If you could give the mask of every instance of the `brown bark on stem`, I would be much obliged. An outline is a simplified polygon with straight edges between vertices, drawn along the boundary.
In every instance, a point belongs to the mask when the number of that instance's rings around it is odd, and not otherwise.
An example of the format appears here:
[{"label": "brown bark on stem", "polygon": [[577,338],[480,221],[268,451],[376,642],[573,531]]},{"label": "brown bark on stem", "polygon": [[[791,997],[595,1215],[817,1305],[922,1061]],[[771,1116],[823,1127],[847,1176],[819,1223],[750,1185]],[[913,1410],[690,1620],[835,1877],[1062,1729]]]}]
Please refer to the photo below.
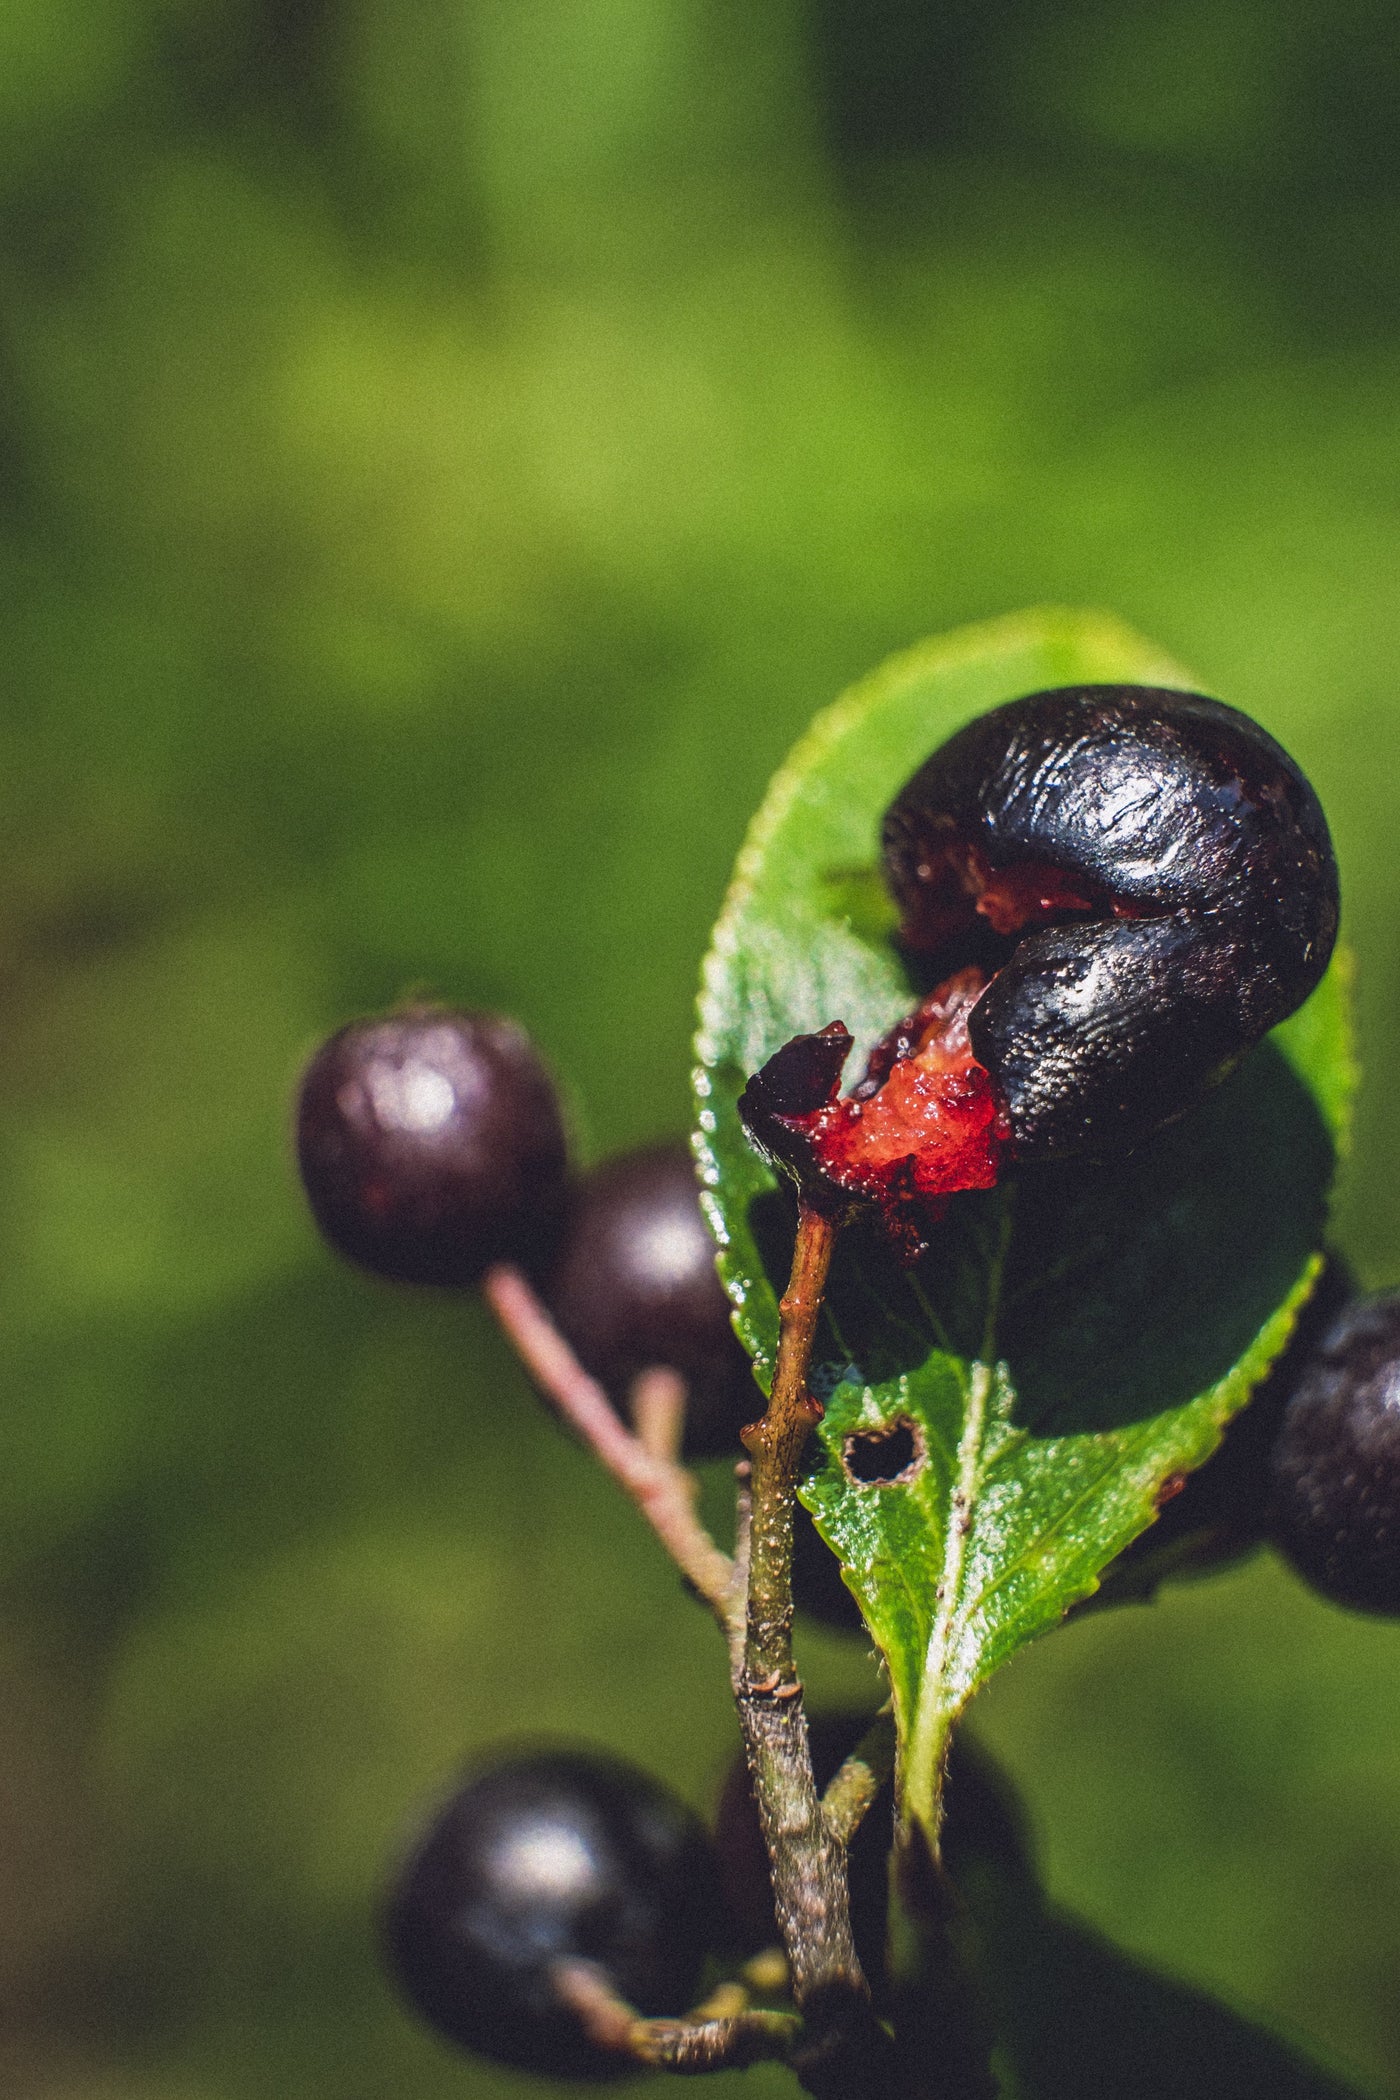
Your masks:
[{"label": "brown bark on stem", "polygon": [[894,1770],[896,1740],[893,1713],[881,1713],[829,1782],[822,1800],[823,1813],[835,1839],[847,1846]]},{"label": "brown bark on stem", "polygon": [[763,2060],[789,2060],[802,2037],[802,2023],[791,2014],[743,2009],[722,2017],[705,2017],[704,2009],[687,2019],[645,2018],[613,1992],[602,1973],[587,1962],[564,1962],[552,1972],[558,1995],[571,2005],[597,2047],[638,2063],[689,2074],[744,2067]]},{"label": "brown bark on stem", "polygon": [[801,1205],[789,1285],[780,1304],[780,1338],[767,1412],[742,1434],[751,1459],[749,1557],[745,1643],[736,1701],[770,1864],[776,1915],[787,1953],[794,1999],[807,2021],[807,2041],[795,2065],[809,2091],[825,2100],[846,2100],[887,2091],[889,2041],[870,2010],[869,1991],[852,1940],[844,1850],[825,1820],[813,1777],[801,1687],[793,1660],[791,1575],[794,1497],[803,1446],[822,1409],[807,1390],[808,1371],[837,1229],[832,1219]]}]

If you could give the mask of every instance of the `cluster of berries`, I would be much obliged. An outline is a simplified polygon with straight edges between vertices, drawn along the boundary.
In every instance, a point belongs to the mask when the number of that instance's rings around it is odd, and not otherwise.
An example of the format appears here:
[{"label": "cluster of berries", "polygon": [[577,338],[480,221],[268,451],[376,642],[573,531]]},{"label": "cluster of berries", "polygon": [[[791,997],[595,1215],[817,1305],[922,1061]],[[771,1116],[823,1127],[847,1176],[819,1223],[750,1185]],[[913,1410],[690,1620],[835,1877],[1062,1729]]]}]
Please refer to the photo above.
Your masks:
[{"label": "cluster of berries", "polygon": [[[1198,695],[1095,686],[1035,695],[994,711],[937,750],[892,803],[884,823],[885,873],[903,914],[901,944],[931,989],[878,1047],[851,1093],[838,1092],[851,1038],[840,1024],[787,1043],[749,1083],[739,1107],[754,1144],[795,1182],[800,1204],[836,1217],[873,1209],[906,1259],[917,1258],[952,1192],[991,1185],[1014,1163],[1122,1152],[1184,1113],[1319,982],[1336,936],[1338,883],[1325,821],[1311,789],[1282,749],[1243,715]],[[760,1410],[748,1361],[734,1338],[687,1150],[678,1144],[624,1155],[575,1180],[555,1087],[524,1031],[506,1018],[418,1005],[349,1024],[317,1051],[302,1080],[296,1141],[308,1199],[329,1242],[356,1263],[397,1281],[470,1290],[508,1264],[530,1276],[574,1356],[626,1420],[646,1375],[664,1366],[684,1384],[685,1416],[671,1433],[671,1457],[738,1453],[738,1429]],[[518,1758],[477,1772],[442,1810],[397,1876],[386,1913],[392,1964],[410,1998],[443,2033],[488,2055],[560,2076],[617,2071],[588,2011],[589,1976],[642,2013],[679,2014],[713,1953],[772,1935],[769,1898],[736,1893],[734,1861],[763,1854],[744,1821],[745,1786],[730,1786],[716,1850],[680,1804],[643,1774],[581,1752]],[[1253,1407],[1158,1522],[1197,1564],[1269,1535],[1324,1594],[1356,1608],[1400,1614],[1400,1298],[1342,1303],[1333,1291]],[[799,1530],[794,1574],[799,1604],[860,1624],[835,1563],[810,1528]],[[888,1819],[867,1821],[871,1896],[852,1891],[872,1978],[879,1978]]]},{"label": "cluster of berries", "polygon": [[306,1069],[299,1099],[297,1141],[302,1177],[315,1219],[332,1246],[358,1264],[396,1282],[472,1290],[496,1264],[516,1263],[536,1281],[558,1328],[581,1363],[625,1413],[638,1377],[658,1365],[674,1370],[686,1384],[685,1452],[695,1459],[737,1447],[738,1430],[762,1408],[748,1360],[734,1335],[685,1143],[656,1145],[614,1157],[576,1180],[570,1174],[566,1132],[556,1089],[529,1037],[514,1021],[491,1014],[416,1006],[350,1023],[321,1047]]}]

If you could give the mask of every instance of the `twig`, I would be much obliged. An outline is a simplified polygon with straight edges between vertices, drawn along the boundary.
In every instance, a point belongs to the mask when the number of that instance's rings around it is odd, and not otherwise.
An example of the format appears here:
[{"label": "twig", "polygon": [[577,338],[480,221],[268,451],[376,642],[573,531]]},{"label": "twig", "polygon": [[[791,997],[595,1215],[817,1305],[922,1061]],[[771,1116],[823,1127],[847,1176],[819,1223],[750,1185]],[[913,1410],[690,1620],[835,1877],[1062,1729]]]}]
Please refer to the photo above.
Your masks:
[{"label": "twig", "polygon": [[787,1995],[789,1989],[789,1972],[786,1956],[782,1949],[776,1946],[763,1949],[746,1962],[741,1972],[746,1988],[759,1997]]},{"label": "twig", "polygon": [[737,1700],[742,1687],[747,1633],[747,1604],[752,1528],[751,1464],[746,1458],[736,1464],[736,1511],[733,1585],[727,1611],[726,1635],[729,1651],[731,1688]]},{"label": "twig", "polygon": [[629,1397],[632,1425],[637,1440],[653,1458],[670,1463],[679,1463],[684,1439],[687,1391],[684,1379],[674,1369],[658,1365],[643,1371],[633,1382]]},{"label": "twig", "polygon": [[896,1741],[893,1715],[888,1710],[880,1714],[829,1782],[822,1800],[823,1813],[829,1830],[838,1842],[847,1846],[893,1771]]},{"label": "twig", "polygon": [[803,2023],[794,2014],[743,2009],[722,2017],[704,2017],[705,2008],[689,2019],[644,2018],[614,1993],[599,1970],[585,1962],[563,1962],[554,1967],[551,1979],[559,1996],[572,2006],[596,2046],[637,2062],[681,2073],[701,2073],[730,2068],[741,2068],[763,2060],[786,2060],[794,2054],[802,2037]]},{"label": "twig", "polygon": [[804,1443],[822,1409],[807,1390],[808,1371],[837,1229],[835,1222],[801,1204],[790,1281],[781,1303],[779,1345],[767,1412],[743,1434],[752,1462],[749,1570],[744,1651],[736,1701],[771,1871],[775,1912],[788,1958],[794,2001],[807,2018],[807,2036],[796,2067],[810,2093],[842,2099],[883,2089],[889,2041],[875,2019],[851,1932],[844,1848],[827,1825],[815,1787],[800,1683],[793,1660],[791,1573],[795,1486]]},{"label": "twig", "polygon": [[483,1296],[536,1383],[631,1498],[690,1583],[727,1629],[735,1584],[735,1566],[710,1537],[696,1513],[696,1482],[682,1464],[649,1451],[617,1415],[603,1388],[581,1366],[524,1275],[511,1265],[498,1265],[489,1270],[482,1284]]},{"label": "twig", "polygon": [[824,1289],[838,1230],[834,1220],[801,1204],[789,1283],[780,1305],[780,1337],[768,1407],[762,1419],[741,1432],[752,1462],[752,1529],[744,1677],[751,1691],[764,1686],[770,1692],[796,1681],[791,1648],[791,1572],[794,1498],[798,1465],[809,1432],[824,1410],[807,1390],[807,1378]]}]

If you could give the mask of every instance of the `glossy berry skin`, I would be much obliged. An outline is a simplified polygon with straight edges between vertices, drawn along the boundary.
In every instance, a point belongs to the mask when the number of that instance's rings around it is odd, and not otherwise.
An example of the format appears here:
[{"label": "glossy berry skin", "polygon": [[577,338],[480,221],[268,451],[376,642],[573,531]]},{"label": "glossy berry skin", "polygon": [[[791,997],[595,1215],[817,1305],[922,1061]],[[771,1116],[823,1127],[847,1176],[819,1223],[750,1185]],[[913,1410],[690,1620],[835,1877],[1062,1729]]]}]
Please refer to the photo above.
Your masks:
[{"label": "glossy berry skin", "polygon": [[558,2078],[617,2077],[630,2066],[591,2041],[553,1981],[554,1964],[573,1960],[595,1964],[616,1992],[643,2013],[680,2015],[688,2008],[720,1926],[718,1883],[711,1849],[700,1824],[678,1800],[644,1773],[619,1761],[573,1750],[518,1757],[477,1771],[442,1806],[396,1873],[383,1910],[383,1939],[390,1970],[404,1995],[422,2017],[450,2041],[494,2060]]},{"label": "glossy berry skin", "polygon": [[1290,1402],[1317,1359],[1318,1345],[1356,1291],[1347,1263],[1330,1254],[1313,1293],[1301,1311],[1287,1344],[1245,1407],[1226,1426],[1219,1447],[1205,1463],[1185,1478],[1168,1482],[1157,1520],[1105,1569],[1098,1591],[1076,1610],[1094,1610],[1113,1603],[1148,1601],[1166,1580],[1207,1574],[1228,1566],[1264,1544],[1271,1529],[1272,1470],[1274,1454]]},{"label": "glossy berry skin", "polygon": [[604,1385],[618,1410],[626,1415],[630,1386],[639,1373],[658,1364],[676,1369],[688,1384],[685,1451],[694,1458],[738,1448],[738,1431],[762,1412],[763,1402],[746,1354],[733,1333],[728,1301],[716,1273],[714,1243],[701,1210],[694,1166],[687,1146],[676,1142],[637,1150],[608,1160],[583,1179],[575,1194],[547,1295],[554,1318],[584,1366]]},{"label": "glossy berry skin", "polygon": [[1013,1155],[1026,1161],[1127,1149],[1184,1112],[1308,995],[1325,971],[1338,927],[1338,880],[1327,826],[1313,789],[1281,747],[1247,716],[1210,698],[1166,689],[1104,685],[1046,690],[997,708],[949,739],[912,777],[885,813],[882,844],[886,877],[903,914],[902,944],[949,970],[975,945],[998,965],[968,1018],[971,1048],[1004,1105]]},{"label": "glossy berry skin", "polygon": [[1355,1301],[1331,1324],[1303,1372],[1283,1415],[1271,1456],[1271,1530],[1273,1538],[1303,1578],[1329,1599],[1361,1611],[1400,1616],[1400,1294]]},{"label": "glossy berry skin", "polygon": [[382,1276],[413,1284],[469,1286],[495,1261],[536,1257],[551,1238],[564,1200],[567,1162],[565,1135],[554,1085],[525,1033],[513,1020],[487,1013],[415,1007],[355,1021],[331,1037],[311,1059],[300,1085],[296,1145],[305,1192],[322,1233],[341,1254]]}]

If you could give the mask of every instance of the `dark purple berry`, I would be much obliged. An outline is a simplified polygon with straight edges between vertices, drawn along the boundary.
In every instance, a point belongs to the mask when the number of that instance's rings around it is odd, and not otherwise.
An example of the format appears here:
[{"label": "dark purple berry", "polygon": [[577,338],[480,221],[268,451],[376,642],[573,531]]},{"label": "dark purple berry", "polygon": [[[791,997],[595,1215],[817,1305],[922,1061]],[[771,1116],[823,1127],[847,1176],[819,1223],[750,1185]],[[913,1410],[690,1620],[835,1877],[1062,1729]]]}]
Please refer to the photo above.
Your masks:
[{"label": "dark purple berry", "polygon": [[688,1390],[684,1448],[692,1458],[738,1448],[738,1430],[761,1414],[764,1405],[747,1356],[732,1331],[729,1304],[716,1273],[714,1243],[701,1210],[695,1171],[688,1149],[680,1143],[653,1146],[612,1158],[587,1175],[576,1191],[547,1295],[555,1320],[583,1364],[605,1387],[620,1413],[628,1413],[630,1387],[641,1371],[663,1365],[680,1372]]},{"label": "dark purple berry", "polygon": [[1372,1613],[1400,1616],[1400,1294],[1356,1301],[1329,1326],[1286,1407],[1271,1458],[1271,1534],[1294,1567],[1315,1589],[1338,1603]]},{"label": "dark purple berry", "polygon": [[462,1287],[475,1283],[496,1260],[540,1260],[557,1227],[566,1186],[566,1139],[553,1083],[524,1031],[511,1019],[485,1013],[414,1007],[384,1016],[356,1020],[330,1038],[313,1057],[301,1081],[297,1123],[298,1158],[308,1199],[321,1231],[338,1251],[372,1271],[401,1282]]},{"label": "dark purple berry", "polygon": [[794,1509],[792,1584],[794,1602],[798,1610],[833,1630],[869,1636],[857,1599],[845,1583],[839,1559],[818,1533],[812,1517],[800,1503]]},{"label": "dark purple berry", "polygon": [[383,1915],[384,1944],[394,1980],[421,2016],[452,2042],[500,2062],[556,2077],[615,2077],[629,2068],[625,2060],[596,2046],[557,1987],[557,1964],[592,1963],[616,1993],[644,2014],[681,2015],[692,2001],[706,1957],[722,1927],[714,1856],[701,1825],[677,1798],[644,1773],[622,1762],[586,1753],[557,1751],[520,1757],[476,1771],[441,1807],[393,1877]]},{"label": "dark purple berry", "polygon": [[884,817],[883,850],[886,875],[903,915],[901,940],[939,975],[973,959],[994,969],[967,1022],[973,1056],[989,1074],[1005,1112],[1014,1156],[1028,1160],[1130,1147],[1186,1110],[1310,993],[1326,969],[1338,925],[1338,880],[1327,826],[1313,790],[1285,751],[1246,715],[1204,696],[1141,686],[1084,686],[1041,692],[997,708],[944,743],[901,790]]},{"label": "dark purple berry", "polygon": [[1182,1481],[1170,1482],[1156,1522],[1111,1563],[1101,1579],[1100,1590],[1081,1608],[1151,1599],[1163,1580],[1206,1574],[1230,1565],[1264,1543],[1270,1529],[1273,1455],[1287,1407],[1306,1370],[1315,1361],[1318,1345],[1355,1289],[1349,1269],[1339,1257],[1331,1256],[1285,1347],[1245,1408],[1231,1420],[1214,1455]]}]

